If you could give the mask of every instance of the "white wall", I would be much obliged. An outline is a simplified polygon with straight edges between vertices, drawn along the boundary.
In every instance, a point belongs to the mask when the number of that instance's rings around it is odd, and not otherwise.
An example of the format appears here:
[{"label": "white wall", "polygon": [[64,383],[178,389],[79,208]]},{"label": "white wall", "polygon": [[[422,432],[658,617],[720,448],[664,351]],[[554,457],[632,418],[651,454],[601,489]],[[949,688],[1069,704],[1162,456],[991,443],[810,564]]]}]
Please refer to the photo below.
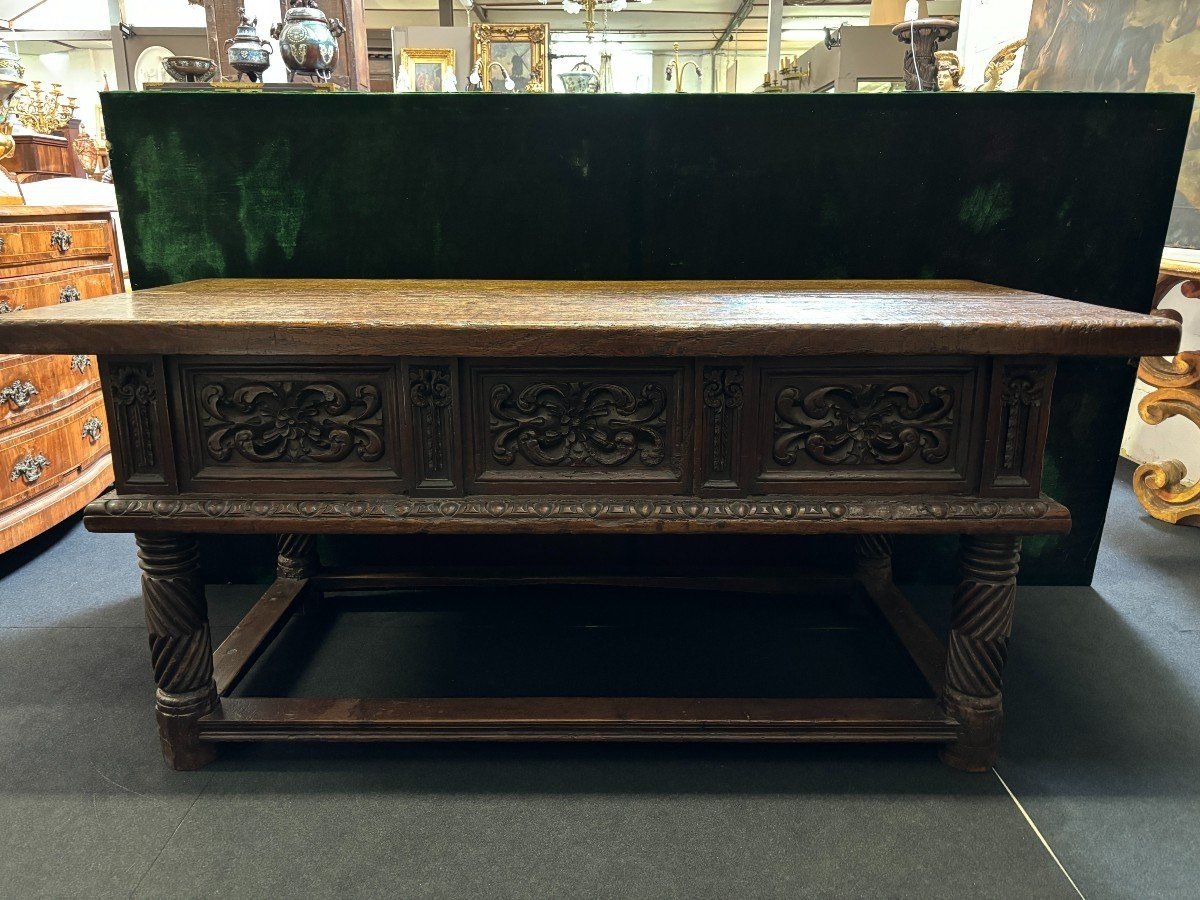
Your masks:
[{"label": "white wall", "polygon": [[27,82],[41,81],[44,89],[49,89],[50,82],[62,84],[64,94],[76,98],[79,105],[77,115],[90,135],[98,135],[96,112],[99,102],[99,93],[103,85],[103,74],[107,71],[110,86],[116,88],[113,55],[107,51],[74,50],[43,56],[23,56]]},{"label": "white wall", "polygon": [[[206,24],[204,7],[188,3],[187,0],[124,0],[126,23],[134,26],[151,27],[189,27],[204,28]],[[278,4],[275,4],[274,17],[278,18]],[[57,27],[76,27],[61,24]],[[248,5],[252,5],[254,0],[249,0]]]},{"label": "white wall", "polygon": [[[962,0],[957,50],[964,67],[963,86],[969,90],[982,83],[986,65],[1003,46],[1027,36],[1033,0]],[[1004,77],[1001,84],[1001,90],[1014,90],[1018,84],[1024,51],[1023,47],[1018,53],[1016,64]]]}]

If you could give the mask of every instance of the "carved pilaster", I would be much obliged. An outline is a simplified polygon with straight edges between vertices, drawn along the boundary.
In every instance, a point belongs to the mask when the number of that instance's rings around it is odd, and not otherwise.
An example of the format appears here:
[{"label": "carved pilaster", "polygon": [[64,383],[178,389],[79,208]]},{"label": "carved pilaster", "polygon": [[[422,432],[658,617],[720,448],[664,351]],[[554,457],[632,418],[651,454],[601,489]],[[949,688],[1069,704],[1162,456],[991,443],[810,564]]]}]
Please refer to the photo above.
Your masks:
[{"label": "carved pilaster", "polygon": [[996,360],[993,367],[989,420],[989,435],[983,470],[982,493],[992,496],[1037,496],[1040,492],[1042,451],[1049,422],[1049,407],[1054,375],[1054,365],[1044,360],[1011,358]]},{"label": "carved pilaster", "polygon": [[316,547],[316,536],[309,534],[283,534],[278,539],[277,575],[281,578],[301,579],[313,576],[319,567],[319,562]]},{"label": "carved pilaster", "polygon": [[454,493],[457,489],[454,414],[455,383],[451,365],[447,364],[411,364],[408,369],[408,398],[411,405],[415,486],[416,492],[439,493]]},{"label": "carved pilaster", "polygon": [[198,553],[195,538],[180,535],[138,533],[137,538],[139,560],[142,570],[142,589],[154,675],[157,687],[156,706],[159,730],[164,756],[173,768],[181,770],[198,769],[214,758],[213,744],[199,741],[197,723],[199,718],[213,709],[217,702],[213,671],[211,638],[204,592],[199,576]]},{"label": "carved pilaster", "polygon": [[701,399],[703,406],[703,432],[701,442],[701,471],[705,488],[736,488],[738,484],[739,435],[744,398],[744,368],[740,366],[707,366],[702,367]]},{"label": "carved pilaster", "polygon": [[946,677],[942,700],[947,712],[961,722],[960,739],[942,750],[943,759],[951,765],[969,771],[984,771],[995,763],[998,753],[1002,722],[1002,680],[1012,622],[1021,538],[1012,536],[972,536],[962,538],[962,577],[953,599],[951,625],[947,649]]},{"label": "carved pilaster", "polygon": [[114,444],[114,465],[118,487],[126,487],[149,493],[174,491],[176,487],[173,453],[170,442],[167,391],[161,357],[114,358],[108,357],[102,360],[104,369],[103,382],[111,433]]}]

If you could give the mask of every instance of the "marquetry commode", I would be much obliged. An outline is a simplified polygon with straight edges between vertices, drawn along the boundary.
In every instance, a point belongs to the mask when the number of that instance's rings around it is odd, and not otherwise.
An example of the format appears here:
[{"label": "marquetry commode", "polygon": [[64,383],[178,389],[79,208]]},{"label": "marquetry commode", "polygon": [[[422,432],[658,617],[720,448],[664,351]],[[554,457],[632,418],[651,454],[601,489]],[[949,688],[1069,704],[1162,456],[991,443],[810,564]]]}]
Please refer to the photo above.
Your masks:
[{"label": "marquetry commode", "polygon": [[[0,552],[7,551],[76,513],[112,484],[112,469],[95,358],[84,349],[69,355],[40,356],[17,354],[0,356]],[[0,320],[17,310],[76,303],[120,291],[122,280],[113,211],[97,206],[12,206],[0,208]]]},{"label": "marquetry commode", "polygon": [[[118,487],[88,507],[89,529],[137,533],[164,753],[176,768],[197,768],[212,758],[214,742],[240,740],[916,740],[942,743],[949,764],[978,771],[994,762],[1001,731],[1001,678],[1011,624],[1021,535],[1066,532],[1068,510],[1039,491],[1056,358],[1068,355],[1137,356],[1172,352],[1180,339],[1175,322],[970,282],[639,282],[199,281],[8,317],[0,327],[0,351],[100,353]],[[322,570],[315,557],[314,534],[415,533],[844,533],[855,537],[860,580],[928,681],[928,695],[903,699],[530,698],[334,699],[242,697],[235,688],[302,599],[336,591],[424,584],[418,574]],[[279,533],[278,580],[213,655],[194,533]],[[962,534],[962,572],[946,646],[915,614],[890,581],[890,535],[898,533]]]}]

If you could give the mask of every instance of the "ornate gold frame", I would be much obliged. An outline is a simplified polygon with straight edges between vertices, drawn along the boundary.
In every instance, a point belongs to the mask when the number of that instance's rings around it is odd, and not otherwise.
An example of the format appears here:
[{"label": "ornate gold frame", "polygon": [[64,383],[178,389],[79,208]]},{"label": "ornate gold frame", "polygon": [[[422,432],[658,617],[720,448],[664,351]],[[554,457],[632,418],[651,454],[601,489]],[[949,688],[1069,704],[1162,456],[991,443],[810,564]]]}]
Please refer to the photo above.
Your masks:
[{"label": "ornate gold frame", "polygon": [[530,63],[531,69],[529,86],[525,90],[530,93],[550,91],[548,75],[549,45],[549,27],[547,23],[527,24],[506,24],[474,23],[473,28],[473,65],[478,63],[484,91],[491,91],[491,80],[488,74],[492,60],[490,50],[492,42],[527,42],[531,44]]},{"label": "ornate gold frame", "polygon": [[440,62],[443,81],[449,72],[455,72],[455,50],[448,48],[401,48],[401,63],[408,76],[411,89],[415,91],[416,81],[415,62]]}]

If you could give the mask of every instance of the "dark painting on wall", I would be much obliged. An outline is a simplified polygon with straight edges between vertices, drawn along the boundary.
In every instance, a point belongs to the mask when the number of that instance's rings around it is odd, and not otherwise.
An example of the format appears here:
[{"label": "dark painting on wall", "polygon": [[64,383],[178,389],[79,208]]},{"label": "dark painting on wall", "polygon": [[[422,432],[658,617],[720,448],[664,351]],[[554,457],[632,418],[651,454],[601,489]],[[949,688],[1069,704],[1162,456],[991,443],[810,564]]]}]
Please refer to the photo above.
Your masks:
[{"label": "dark painting on wall", "polygon": [[[1200,85],[1200,0],[1034,0],[1020,86],[1024,90],[1091,91],[1174,91],[1195,93]],[[1168,245],[1200,249],[1200,107],[1194,113],[1178,185],[1167,241]]]}]

